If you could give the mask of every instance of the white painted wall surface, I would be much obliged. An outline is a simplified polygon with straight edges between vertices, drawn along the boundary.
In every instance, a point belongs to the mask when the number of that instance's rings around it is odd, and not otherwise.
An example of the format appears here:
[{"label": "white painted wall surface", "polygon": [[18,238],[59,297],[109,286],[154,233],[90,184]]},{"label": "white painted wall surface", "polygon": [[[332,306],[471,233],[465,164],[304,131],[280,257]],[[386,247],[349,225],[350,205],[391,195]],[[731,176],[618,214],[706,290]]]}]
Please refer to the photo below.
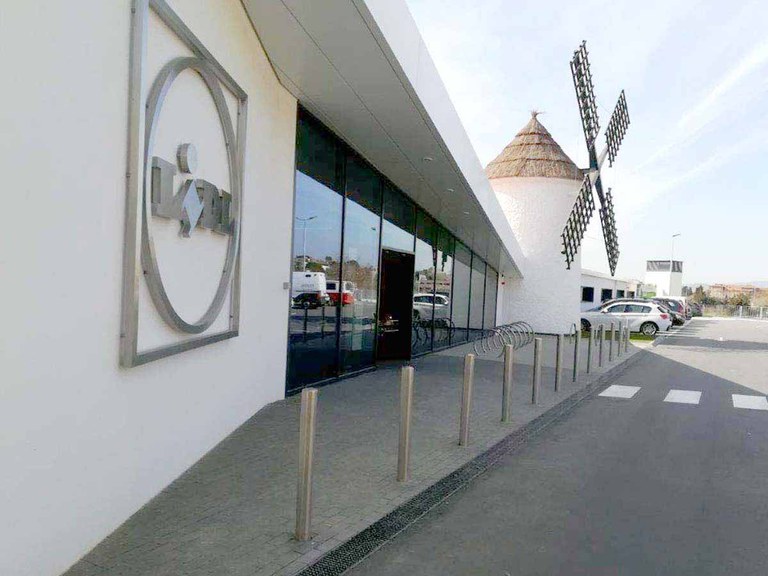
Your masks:
[{"label": "white painted wall surface", "polygon": [[625,297],[629,297],[626,291],[634,291],[636,296],[640,296],[637,292],[639,282],[631,280],[616,278],[612,278],[607,275],[600,275],[590,274],[583,271],[581,279],[581,287],[590,287],[594,288],[594,297],[593,301],[581,301],[581,310],[585,311],[600,305],[601,301],[601,293],[603,289],[611,289],[613,298],[619,297],[616,290],[624,290]]},{"label": "white painted wall surface", "polygon": [[524,278],[505,278],[506,283],[503,292],[503,303],[500,321],[504,323],[520,320],[528,321],[537,332],[550,333],[567,333],[574,323],[578,323],[581,270],[579,257],[568,271],[562,251],[561,234],[579,191],[582,182],[562,179],[542,178],[502,178],[490,180],[504,212],[517,238],[524,257],[529,263]]},{"label": "white painted wall surface", "polygon": [[645,277],[645,284],[656,284],[656,296],[668,296],[677,297],[682,296],[682,273],[678,272],[660,271],[647,271]]},{"label": "white painted wall surface", "polygon": [[248,126],[243,212],[241,336],[130,370],[118,368],[122,263],[124,231],[130,0],[45,3],[11,2],[2,7],[0,65],[7,83],[0,112],[0,171],[3,175],[5,220],[0,251],[3,331],[0,340],[0,509],[0,574],[11,576],[57,576],[257,410],[284,395],[288,293],[281,284],[289,279],[296,102],[278,83],[239,0],[170,0],[172,6],[249,95]]}]

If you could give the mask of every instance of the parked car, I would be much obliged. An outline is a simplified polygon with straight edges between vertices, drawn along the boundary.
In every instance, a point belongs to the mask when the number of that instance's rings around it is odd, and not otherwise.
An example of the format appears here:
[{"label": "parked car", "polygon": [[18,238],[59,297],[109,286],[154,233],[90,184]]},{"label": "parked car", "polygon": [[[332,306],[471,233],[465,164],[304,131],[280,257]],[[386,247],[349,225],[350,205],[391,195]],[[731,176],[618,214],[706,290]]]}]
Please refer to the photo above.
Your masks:
[{"label": "parked car", "polygon": [[327,294],[314,292],[308,292],[306,293],[302,293],[294,297],[292,301],[292,305],[294,308],[315,309],[330,304],[330,299]]},{"label": "parked car", "polygon": [[417,320],[424,318],[432,318],[432,310],[434,304],[434,319],[448,318],[450,314],[450,302],[448,297],[442,294],[422,293],[416,293],[413,297],[413,318]]},{"label": "parked car", "polygon": [[657,297],[652,299],[652,301],[663,306],[672,312],[673,325],[677,326],[681,326],[685,324],[686,318],[685,306],[681,301],[670,298],[663,298]]},{"label": "parked car", "polygon": [[700,304],[691,301],[690,305],[692,317],[701,317],[703,314],[703,310]]},{"label": "parked car", "polygon": [[639,332],[647,336],[653,336],[659,331],[667,331],[673,323],[669,311],[653,301],[645,300],[613,300],[605,303],[598,307],[581,313],[581,325],[583,330],[590,330],[599,326],[608,326],[613,322],[617,327],[627,323],[631,332]]}]

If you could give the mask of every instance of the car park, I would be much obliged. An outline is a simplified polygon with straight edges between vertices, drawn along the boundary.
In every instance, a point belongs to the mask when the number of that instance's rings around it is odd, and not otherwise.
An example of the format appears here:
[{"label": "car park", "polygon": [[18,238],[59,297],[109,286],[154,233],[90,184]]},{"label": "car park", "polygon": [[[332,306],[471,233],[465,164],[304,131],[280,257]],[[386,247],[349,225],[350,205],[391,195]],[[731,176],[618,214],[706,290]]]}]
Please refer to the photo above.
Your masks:
[{"label": "car park", "polygon": [[670,311],[657,303],[649,300],[633,299],[609,301],[596,308],[581,313],[581,326],[583,330],[590,330],[599,326],[609,327],[612,322],[617,328],[622,325],[628,325],[631,332],[638,332],[648,336],[654,336],[657,332],[668,330],[672,324]]}]

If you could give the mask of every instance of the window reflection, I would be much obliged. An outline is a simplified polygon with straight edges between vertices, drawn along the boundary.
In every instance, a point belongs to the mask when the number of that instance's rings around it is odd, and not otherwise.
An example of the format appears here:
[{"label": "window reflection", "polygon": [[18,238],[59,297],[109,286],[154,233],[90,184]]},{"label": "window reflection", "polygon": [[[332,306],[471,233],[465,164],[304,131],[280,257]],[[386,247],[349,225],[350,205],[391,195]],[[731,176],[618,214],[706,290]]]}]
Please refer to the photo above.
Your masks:
[{"label": "window reflection", "polygon": [[337,334],[338,306],[329,297],[327,288],[329,283],[338,282],[340,271],[341,227],[343,198],[338,190],[338,184],[335,143],[307,122],[300,121],[298,129],[298,149],[295,200],[295,213],[291,286],[291,306],[289,327],[288,376],[288,390],[297,389],[310,383],[337,375]]},{"label": "window reflection", "polygon": [[489,266],[488,265],[486,273],[485,298],[484,310],[484,321],[483,326],[485,330],[496,326],[496,306],[497,300],[498,278],[498,273]]},{"label": "window reflection", "polygon": [[381,180],[373,170],[354,156],[348,156],[346,172],[346,203],[344,217],[344,254],[342,271],[343,284],[336,297],[341,301],[341,333],[340,338],[342,371],[349,372],[374,364],[378,277],[381,199]]},{"label": "window reflection", "polygon": [[468,326],[471,264],[472,254],[462,243],[455,241],[455,253],[452,293],[452,314],[451,318],[453,329],[451,340],[452,344],[466,341],[468,336]]},{"label": "window reflection", "polygon": [[470,317],[469,321],[470,333],[470,340],[474,339],[482,331],[483,325],[484,300],[485,284],[485,272],[486,264],[478,257],[473,254],[472,265],[471,287],[470,298]]},{"label": "window reflection", "polygon": [[384,191],[382,241],[382,246],[412,253],[414,249],[415,207],[411,202],[388,184],[385,184]]},{"label": "window reflection", "polygon": [[454,238],[448,231],[440,226],[438,233],[435,284],[434,313],[434,328],[433,335],[435,348],[444,347],[450,344],[453,327],[451,321],[451,293],[453,269]]},{"label": "window reflection", "polygon": [[417,213],[414,277],[414,291],[412,341],[412,354],[418,354],[426,352],[432,349],[433,339],[433,319],[435,286],[436,226],[432,218],[419,209]]}]

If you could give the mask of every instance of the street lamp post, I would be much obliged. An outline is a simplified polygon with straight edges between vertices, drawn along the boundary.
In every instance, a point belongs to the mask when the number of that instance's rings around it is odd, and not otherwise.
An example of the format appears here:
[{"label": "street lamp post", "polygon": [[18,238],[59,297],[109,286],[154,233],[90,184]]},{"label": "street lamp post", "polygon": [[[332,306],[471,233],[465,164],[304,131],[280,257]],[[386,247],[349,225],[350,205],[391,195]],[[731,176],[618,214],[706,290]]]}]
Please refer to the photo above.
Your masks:
[{"label": "street lamp post", "polygon": [[306,238],[307,222],[316,218],[318,216],[311,216],[306,218],[296,217],[296,221],[297,220],[303,223],[303,245],[302,254],[303,264],[302,271],[306,271],[306,265],[307,261],[306,252]]},{"label": "street lamp post", "polygon": [[668,296],[671,296],[672,288],[672,276],[674,264],[674,248],[675,238],[681,236],[681,233],[677,233],[672,235],[671,240],[672,245],[671,248],[670,267],[669,286],[669,292]]}]

